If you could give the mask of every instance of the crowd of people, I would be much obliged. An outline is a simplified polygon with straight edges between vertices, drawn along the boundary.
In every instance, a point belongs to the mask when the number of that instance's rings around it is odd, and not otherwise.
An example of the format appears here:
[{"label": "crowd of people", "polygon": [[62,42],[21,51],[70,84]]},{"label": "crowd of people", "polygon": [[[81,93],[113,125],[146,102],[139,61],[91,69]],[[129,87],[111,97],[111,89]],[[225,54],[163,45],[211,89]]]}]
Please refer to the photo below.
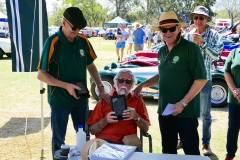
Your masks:
[{"label": "crowd of people", "polygon": [[[137,128],[145,132],[149,131],[150,119],[144,101],[141,97],[141,91],[143,87],[149,87],[159,84],[158,115],[158,120],[161,137],[162,153],[177,154],[177,146],[181,145],[186,155],[200,155],[198,127],[198,119],[201,115],[203,120],[202,135],[202,154],[210,156],[213,152],[210,147],[211,133],[211,80],[210,63],[220,55],[223,45],[221,38],[217,32],[209,28],[207,22],[211,19],[208,9],[203,6],[197,6],[191,14],[194,27],[191,31],[183,36],[182,29],[187,25],[179,21],[178,17],[174,11],[161,12],[158,26],[147,26],[151,31],[147,33],[140,28],[140,24],[136,24],[136,30],[132,31],[132,27],[120,24],[118,33],[116,33],[116,52],[118,57],[118,61],[122,61],[126,42],[134,45],[134,51],[142,50],[145,43],[150,47],[152,43],[163,41],[164,45],[158,52],[158,73],[152,77],[134,87],[137,81],[131,70],[125,69],[120,70],[114,78],[114,87],[109,95],[105,90],[104,86],[93,61],[97,58],[93,47],[86,37],[78,34],[78,31],[86,26],[86,21],[80,9],[76,7],[70,7],[65,10],[63,14],[62,25],[57,32],[48,38],[45,42],[38,68],[38,79],[48,84],[48,100],[51,110],[52,146],[52,156],[55,160],[55,152],[64,143],[69,115],[71,115],[74,129],[77,133],[79,123],[85,125],[85,111],[88,110],[88,99],[77,96],[75,90],[81,90],[81,88],[73,83],[76,80],[81,80],[87,84],[87,70],[95,83],[99,90],[99,100],[87,122],[90,127],[90,132],[97,137],[105,140],[110,143],[114,143],[123,144],[122,140],[124,136],[137,133]],[[232,160],[235,156],[240,125],[240,49],[234,49],[227,58],[224,68],[224,75],[229,87],[228,99],[229,105],[229,124],[227,135],[227,149],[226,160]],[[112,111],[110,104],[110,97],[117,95],[124,95],[126,99],[127,109],[122,112],[122,119],[117,119],[114,111]],[[162,114],[166,107],[171,104],[172,115],[164,116]],[[152,30],[157,32],[156,36],[152,34]],[[127,52],[132,53],[130,45]],[[127,26],[128,31],[124,30]]]}]

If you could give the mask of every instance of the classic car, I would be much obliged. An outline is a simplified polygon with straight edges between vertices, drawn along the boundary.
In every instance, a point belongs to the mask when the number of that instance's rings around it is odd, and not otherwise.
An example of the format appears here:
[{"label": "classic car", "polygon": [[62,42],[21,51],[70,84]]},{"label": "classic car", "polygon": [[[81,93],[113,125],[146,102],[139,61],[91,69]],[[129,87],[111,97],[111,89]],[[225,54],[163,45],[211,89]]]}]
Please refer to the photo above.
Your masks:
[{"label": "classic car", "polygon": [[[131,70],[136,77],[138,81],[137,84],[138,84],[144,81],[154,75],[158,72],[158,70],[157,66],[146,67],[142,67],[135,65],[123,65],[117,66],[117,64],[113,62],[112,62],[110,66],[104,66],[104,69],[99,71],[102,81],[106,91],[109,93],[111,90],[113,86],[113,79],[116,74],[123,68],[127,68]],[[223,72],[221,72],[221,68],[220,70],[218,66],[212,70],[212,87],[211,98],[212,107],[216,107],[218,108],[225,107],[227,103],[227,91],[228,87],[224,78]],[[158,86],[154,86],[147,88],[143,88],[142,92],[140,93],[144,96],[150,96],[154,98],[154,99],[158,99],[158,97],[159,91],[158,93],[159,86],[157,85]],[[91,78],[90,77],[91,90],[91,94],[97,101],[99,92],[94,82],[93,82]]]}]

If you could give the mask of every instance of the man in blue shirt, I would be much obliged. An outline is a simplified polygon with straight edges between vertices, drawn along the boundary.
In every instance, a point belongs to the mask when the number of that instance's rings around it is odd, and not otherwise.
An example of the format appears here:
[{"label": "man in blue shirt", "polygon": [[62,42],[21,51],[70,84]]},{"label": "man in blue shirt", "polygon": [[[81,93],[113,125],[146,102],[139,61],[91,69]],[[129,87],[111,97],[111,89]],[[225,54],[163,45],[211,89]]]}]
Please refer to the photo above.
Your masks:
[{"label": "man in blue shirt", "polygon": [[146,36],[144,31],[140,28],[140,24],[138,22],[136,25],[136,29],[133,33],[134,39],[134,51],[137,51],[135,52],[143,50],[145,39]]}]

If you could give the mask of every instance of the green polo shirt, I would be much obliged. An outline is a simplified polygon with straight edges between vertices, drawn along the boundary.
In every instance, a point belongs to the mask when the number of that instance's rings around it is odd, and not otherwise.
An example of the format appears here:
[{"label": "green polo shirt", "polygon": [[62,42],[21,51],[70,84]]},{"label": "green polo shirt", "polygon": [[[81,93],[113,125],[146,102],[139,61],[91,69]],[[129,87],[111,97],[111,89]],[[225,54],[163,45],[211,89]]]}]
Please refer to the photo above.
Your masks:
[{"label": "green polo shirt", "polygon": [[[228,56],[225,63],[224,68],[224,72],[228,72],[231,76],[236,86],[236,88],[240,88],[240,48],[236,48],[238,49],[233,49],[229,55]],[[240,104],[237,99],[237,98],[234,97],[232,92],[229,88],[228,91],[228,103],[235,104]]]},{"label": "green polo shirt", "polygon": [[[54,34],[48,38],[45,42],[43,49],[41,58],[39,62],[38,69],[46,70],[54,77],[62,81],[66,82],[71,83],[76,80],[83,80],[87,85],[87,78],[86,80],[87,74],[86,67],[92,63],[97,56],[96,55],[91,44],[85,36],[79,34],[74,40],[74,42],[70,42],[65,36],[62,31],[62,28],[60,27],[59,31]],[[76,99],[68,93],[68,91],[62,88],[54,86],[48,85],[48,101],[51,106],[58,107],[70,107],[83,105],[88,103],[88,99]]]},{"label": "green polo shirt", "polygon": [[[158,64],[159,74],[159,103],[158,114],[162,114],[168,103],[174,104],[180,101],[188,92],[193,84],[195,80],[206,80],[206,72],[202,55],[200,49],[196,44],[185,39],[181,37],[177,45],[173,47],[170,53],[168,54],[167,46],[163,46],[159,51],[158,54],[159,66]],[[200,116],[200,96],[199,94],[191,100],[186,108],[181,113],[177,115],[177,117],[196,118]]]}]

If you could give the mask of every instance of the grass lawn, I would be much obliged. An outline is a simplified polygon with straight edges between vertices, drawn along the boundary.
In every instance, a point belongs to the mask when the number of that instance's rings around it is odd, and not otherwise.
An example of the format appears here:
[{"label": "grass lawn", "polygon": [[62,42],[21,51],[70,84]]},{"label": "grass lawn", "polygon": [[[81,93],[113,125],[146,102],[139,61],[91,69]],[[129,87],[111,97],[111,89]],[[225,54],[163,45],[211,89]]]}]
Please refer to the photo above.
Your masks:
[{"label": "grass lawn", "polygon": [[[1,91],[0,110],[0,160],[13,160],[11,159],[20,160],[51,160],[51,137],[50,114],[50,110],[47,101],[47,95],[46,93],[42,95],[39,93],[40,87],[40,81],[37,80],[37,72],[27,73],[15,73],[11,72],[11,59],[6,57],[0,60],[0,87]],[[213,108],[212,111],[212,117],[213,121],[212,126],[212,132],[211,147],[213,151],[218,157],[220,159],[224,159],[226,152],[225,148],[227,131],[228,116],[227,107],[219,109]],[[109,64],[114,60],[116,63],[117,57],[115,51],[115,47],[114,40],[105,40],[102,38],[97,37],[88,39],[91,41],[98,57],[95,63],[98,69],[102,69],[105,64]],[[158,101],[148,97],[144,99],[150,116],[151,124],[149,132],[153,138],[153,153],[161,153],[161,139],[158,124],[157,105]],[[75,133],[72,126],[71,120],[70,119],[67,130],[66,143],[71,145],[75,145]],[[43,107],[44,125],[44,134],[43,151],[42,153],[41,124],[41,103]],[[89,102],[90,108],[93,109],[96,103],[94,99],[90,97]],[[199,120],[199,134],[201,140],[201,131],[202,125],[201,120]],[[144,151],[147,151],[147,142],[144,140]],[[238,151],[235,159],[240,159],[240,151]],[[179,154],[183,154],[183,152],[180,148]],[[46,89],[46,84],[43,85]]]}]

